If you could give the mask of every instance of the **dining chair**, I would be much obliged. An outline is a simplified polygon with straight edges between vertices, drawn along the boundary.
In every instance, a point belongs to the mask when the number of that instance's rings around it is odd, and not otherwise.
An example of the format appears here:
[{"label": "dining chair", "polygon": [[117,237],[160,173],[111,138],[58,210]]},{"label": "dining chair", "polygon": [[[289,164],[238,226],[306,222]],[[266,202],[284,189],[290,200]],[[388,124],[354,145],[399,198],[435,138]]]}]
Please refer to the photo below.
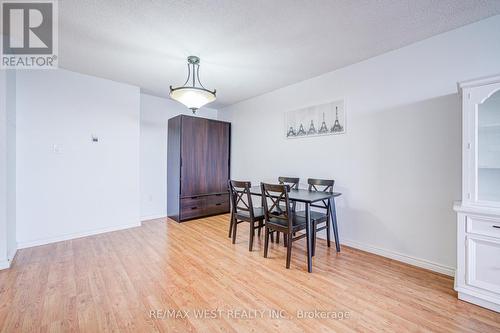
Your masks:
[{"label": "dining chair", "polygon": [[286,184],[290,186],[290,189],[298,189],[299,185],[300,178],[296,177],[289,177],[279,176],[278,179],[279,184]]},{"label": "dining chair", "polygon": [[[286,259],[286,269],[290,268],[291,255],[292,245],[294,241],[307,237],[306,233],[301,234],[300,236],[294,237],[293,235],[297,232],[306,228],[306,218],[302,216],[299,216],[291,210],[290,202],[288,194],[290,190],[290,186],[285,184],[271,184],[261,183],[261,188],[264,208],[265,224],[265,232],[264,257],[267,259],[269,243],[269,237],[274,231],[283,233],[286,237],[287,256]],[[276,209],[282,205],[283,209]]]},{"label": "dining chair", "polygon": [[[317,208],[317,210],[311,210],[310,213],[311,220],[314,231],[312,241],[313,239],[312,254],[314,255],[315,251],[316,239],[316,233],[326,229],[327,231],[327,246],[330,247],[331,238],[330,229],[330,200],[323,200],[316,203],[309,205],[312,207]],[[317,179],[309,178],[308,181],[308,191],[314,191],[333,192],[334,180]],[[301,211],[296,214],[305,217],[305,211]],[[324,225],[320,225],[324,223]]]},{"label": "dining chair", "polygon": [[[300,178],[296,177],[293,177],[279,176],[278,179],[279,184],[285,184],[290,186],[290,189],[298,189],[299,187]],[[292,202],[292,211],[296,211],[296,202]],[[276,240],[279,245],[279,232],[278,233],[277,231]],[[286,246],[286,241],[284,238],[284,243]],[[280,206],[279,209],[284,209],[284,208]]]},{"label": "dining chair", "polygon": [[[262,207],[253,207],[252,198],[250,192],[251,183],[247,181],[237,181],[231,180],[229,183],[231,197],[232,209],[230,224],[229,235],[232,231],[232,243],[234,244],[236,240],[237,225],[244,222],[248,222],[250,225],[250,230],[249,251],[252,251],[255,234],[255,229],[258,228],[258,235],[260,236],[263,225],[264,217],[264,212]],[[258,222],[258,227],[255,226],[255,222]]]}]

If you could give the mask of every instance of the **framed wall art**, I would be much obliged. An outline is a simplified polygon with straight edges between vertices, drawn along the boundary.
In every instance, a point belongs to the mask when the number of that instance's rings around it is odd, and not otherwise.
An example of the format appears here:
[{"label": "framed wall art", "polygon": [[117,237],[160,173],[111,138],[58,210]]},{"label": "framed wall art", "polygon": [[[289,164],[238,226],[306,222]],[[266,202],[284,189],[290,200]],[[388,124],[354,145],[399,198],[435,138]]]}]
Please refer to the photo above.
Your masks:
[{"label": "framed wall art", "polygon": [[344,134],[346,130],[346,118],[344,104],[344,99],[335,101],[285,112],[285,135],[287,139],[327,135]]}]

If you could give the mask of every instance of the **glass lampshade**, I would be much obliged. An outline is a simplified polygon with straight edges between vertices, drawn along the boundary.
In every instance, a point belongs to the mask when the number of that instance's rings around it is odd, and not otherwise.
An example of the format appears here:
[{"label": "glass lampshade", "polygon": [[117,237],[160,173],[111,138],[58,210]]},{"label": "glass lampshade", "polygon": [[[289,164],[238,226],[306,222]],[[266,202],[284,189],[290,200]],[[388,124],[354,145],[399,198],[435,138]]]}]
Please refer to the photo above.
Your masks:
[{"label": "glass lampshade", "polygon": [[216,98],[215,94],[207,90],[199,88],[189,87],[183,87],[171,90],[170,94],[171,98],[183,104],[190,109],[195,110],[209,103],[214,101]]}]

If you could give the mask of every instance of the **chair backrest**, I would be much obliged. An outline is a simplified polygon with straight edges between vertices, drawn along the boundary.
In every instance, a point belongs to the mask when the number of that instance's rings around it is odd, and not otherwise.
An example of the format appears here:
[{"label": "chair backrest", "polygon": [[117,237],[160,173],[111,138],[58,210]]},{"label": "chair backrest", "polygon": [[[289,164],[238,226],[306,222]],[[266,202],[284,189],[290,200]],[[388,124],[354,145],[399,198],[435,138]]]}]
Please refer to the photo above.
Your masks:
[{"label": "chair backrest", "polygon": [[288,193],[290,190],[290,186],[286,184],[273,184],[261,183],[261,188],[263,201],[264,213],[266,221],[270,221],[270,218],[275,218],[280,219],[285,221],[290,229],[292,226],[292,222],[290,214],[290,207]]},{"label": "chair backrest", "polygon": [[300,178],[294,177],[287,177],[280,176],[278,179],[279,184],[286,184],[290,186],[290,189],[298,189],[299,185]]},{"label": "chair backrest", "polygon": [[250,192],[251,183],[247,181],[241,181],[229,180],[229,186],[231,197],[231,201],[233,209],[233,213],[237,213],[243,211],[248,212],[249,216],[253,220],[254,216],[253,215],[253,209],[252,198]]},{"label": "chair backrest", "polygon": [[[308,181],[308,187],[309,191],[320,191],[333,193],[334,180],[316,179],[309,178]],[[329,207],[329,202],[325,200],[323,200],[320,202],[315,204],[311,204],[312,207],[323,208],[328,209]]]}]

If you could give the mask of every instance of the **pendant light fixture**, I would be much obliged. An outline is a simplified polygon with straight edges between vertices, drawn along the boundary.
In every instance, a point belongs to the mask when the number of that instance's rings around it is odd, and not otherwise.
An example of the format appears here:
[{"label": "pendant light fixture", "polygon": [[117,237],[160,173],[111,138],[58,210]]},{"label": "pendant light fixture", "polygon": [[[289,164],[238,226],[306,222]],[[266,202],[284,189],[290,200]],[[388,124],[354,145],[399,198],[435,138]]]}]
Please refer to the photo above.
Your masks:
[{"label": "pendant light fixture", "polygon": [[170,85],[170,97],[175,100],[183,104],[187,107],[192,110],[193,114],[195,114],[197,109],[215,100],[216,98],[216,90],[211,91],[205,88],[201,83],[199,77],[200,58],[196,56],[190,56],[187,58],[188,66],[188,76],[185,83],[180,87],[174,88]]}]

